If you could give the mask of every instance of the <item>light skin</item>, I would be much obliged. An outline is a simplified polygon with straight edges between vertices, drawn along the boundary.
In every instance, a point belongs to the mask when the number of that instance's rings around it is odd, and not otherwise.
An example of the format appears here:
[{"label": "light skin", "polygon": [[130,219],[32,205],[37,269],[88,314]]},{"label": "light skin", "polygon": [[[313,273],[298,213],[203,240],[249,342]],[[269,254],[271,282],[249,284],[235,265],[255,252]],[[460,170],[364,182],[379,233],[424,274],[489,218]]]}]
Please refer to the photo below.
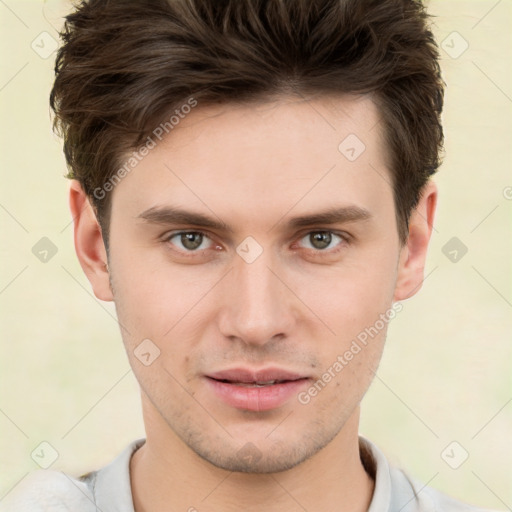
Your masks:
[{"label": "light skin", "polygon": [[[240,511],[366,511],[370,503],[375,483],[360,464],[358,438],[360,403],[376,372],[385,342],[386,326],[306,405],[295,395],[274,409],[263,411],[246,410],[227,404],[214,393],[205,376],[210,372],[239,367],[254,369],[276,366],[308,377],[301,391],[307,390],[350,346],[357,335],[389,310],[394,302],[410,298],[421,286],[437,198],[437,187],[429,181],[410,219],[408,241],[402,246],[398,235],[391,178],[377,110],[370,97],[325,97],[313,99],[282,97],[261,104],[197,107],[118,184],[113,192],[108,258],[94,211],[77,181],[71,182],[70,203],[75,223],[75,246],[81,264],[99,300],[114,300],[128,357],[141,388],[147,442],[131,459],[131,479],[135,511]],[[337,148],[349,134],[356,134],[367,148],[355,161],[349,161]],[[161,355],[146,367],[134,354],[138,345],[147,338],[158,347]],[[250,235],[264,251],[250,264],[237,253],[237,248]],[[202,215],[214,222],[206,228],[199,219],[171,216],[178,210]],[[329,220],[311,217],[329,210],[337,214]],[[244,457],[250,449],[259,456]]]}]

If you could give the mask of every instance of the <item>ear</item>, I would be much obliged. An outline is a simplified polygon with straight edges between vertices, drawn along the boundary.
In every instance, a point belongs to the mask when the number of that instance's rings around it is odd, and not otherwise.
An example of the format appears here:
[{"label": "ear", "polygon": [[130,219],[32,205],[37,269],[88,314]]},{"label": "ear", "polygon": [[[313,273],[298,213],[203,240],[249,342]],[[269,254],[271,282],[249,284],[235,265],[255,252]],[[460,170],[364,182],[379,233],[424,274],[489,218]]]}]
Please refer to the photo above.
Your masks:
[{"label": "ear", "polygon": [[72,180],[69,195],[69,202],[74,224],[74,238],[75,250],[82,268],[92,286],[95,295],[99,300],[113,301],[113,295],[111,290],[107,265],[107,254],[102,235],[101,228],[89,199],[83,190],[81,184],[76,180]]},{"label": "ear", "polygon": [[412,211],[409,222],[409,233],[408,238],[405,244],[402,248],[400,255],[397,280],[394,295],[394,301],[404,300],[412,296],[421,288],[423,281],[425,264],[428,246],[432,232],[438,194],[436,184],[430,181],[424,186],[421,197],[416,208]]}]

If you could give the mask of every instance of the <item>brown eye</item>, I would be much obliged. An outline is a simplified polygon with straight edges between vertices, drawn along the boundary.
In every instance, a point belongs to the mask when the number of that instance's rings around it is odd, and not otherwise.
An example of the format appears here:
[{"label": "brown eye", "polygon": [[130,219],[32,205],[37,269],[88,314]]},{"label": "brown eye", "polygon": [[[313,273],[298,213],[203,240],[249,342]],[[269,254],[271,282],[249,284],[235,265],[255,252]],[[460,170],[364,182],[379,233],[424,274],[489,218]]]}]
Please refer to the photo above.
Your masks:
[{"label": "brown eye", "polygon": [[168,237],[168,241],[182,250],[186,252],[191,252],[196,251],[199,249],[205,249],[209,248],[211,244],[211,240],[207,236],[200,232],[181,232],[172,234]]},{"label": "brown eye", "polygon": [[203,240],[203,235],[199,233],[184,233],[180,235],[182,244],[186,249],[190,250],[194,250],[198,248],[201,244]]},{"label": "brown eye", "polygon": [[329,231],[313,231],[304,236],[301,240],[303,247],[320,251],[324,251],[326,249],[332,249],[344,241],[344,238],[341,236]]},{"label": "brown eye", "polygon": [[332,235],[328,232],[316,232],[309,235],[311,244],[314,248],[319,249],[324,249],[329,246],[332,240]]}]

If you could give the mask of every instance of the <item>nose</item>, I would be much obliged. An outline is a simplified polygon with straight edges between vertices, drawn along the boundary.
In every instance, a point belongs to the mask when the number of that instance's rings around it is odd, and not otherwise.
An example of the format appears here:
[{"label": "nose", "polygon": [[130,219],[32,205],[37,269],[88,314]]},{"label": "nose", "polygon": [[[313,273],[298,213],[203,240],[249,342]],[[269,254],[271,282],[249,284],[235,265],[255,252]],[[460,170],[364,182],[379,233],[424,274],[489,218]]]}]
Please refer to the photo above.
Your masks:
[{"label": "nose", "polygon": [[222,334],[232,340],[237,339],[249,345],[262,345],[290,335],[296,322],[297,306],[297,300],[288,287],[284,284],[283,273],[265,250],[254,262],[248,263],[238,256],[235,257],[234,266],[224,283],[219,321],[219,327]]}]

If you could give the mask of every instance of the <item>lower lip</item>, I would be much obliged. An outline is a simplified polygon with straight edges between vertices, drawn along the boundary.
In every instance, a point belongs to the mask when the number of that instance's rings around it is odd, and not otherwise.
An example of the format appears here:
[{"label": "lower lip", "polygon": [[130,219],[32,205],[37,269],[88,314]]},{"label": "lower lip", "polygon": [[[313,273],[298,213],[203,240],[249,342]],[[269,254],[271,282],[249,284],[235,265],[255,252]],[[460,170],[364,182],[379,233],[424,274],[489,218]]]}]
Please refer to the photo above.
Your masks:
[{"label": "lower lip", "polygon": [[279,407],[292,397],[297,395],[301,389],[308,383],[309,379],[306,378],[293,381],[287,381],[271,385],[259,387],[249,387],[223,382],[210,378],[205,378],[216,395],[229,405],[238,409],[260,412],[274,409]]}]

